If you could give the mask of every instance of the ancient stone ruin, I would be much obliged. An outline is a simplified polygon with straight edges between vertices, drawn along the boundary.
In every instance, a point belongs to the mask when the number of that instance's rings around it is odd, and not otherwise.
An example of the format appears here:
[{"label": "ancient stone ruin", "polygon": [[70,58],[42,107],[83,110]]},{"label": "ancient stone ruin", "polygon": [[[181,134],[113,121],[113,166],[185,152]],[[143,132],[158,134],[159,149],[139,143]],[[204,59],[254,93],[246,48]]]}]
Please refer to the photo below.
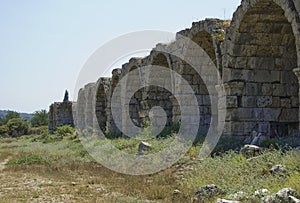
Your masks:
[{"label": "ancient stone ruin", "polygon": [[[214,117],[211,110],[211,100],[208,92],[209,88],[204,83],[202,79],[212,77],[209,72],[204,71],[199,74],[186,61],[171,54],[175,50],[182,50],[187,49],[191,54],[187,56],[195,59],[203,56],[195,54],[188,46],[179,43],[182,37],[186,37],[192,40],[206,52],[210,60],[204,60],[196,66],[203,67],[215,64],[221,77],[210,80],[216,80],[225,91],[224,95],[219,95],[219,103],[223,100],[227,102],[223,110],[219,104],[219,112],[226,111],[225,124],[222,135],[227,136],[249,136],[254,130],[269,137],[282,136],[290,136],[298,133],[299,125],[299,95],[300,65],[300,0],[244,0],[235,12],[231,21],[225,21],[217,19],[207,19],[203,21],[193,23],[191,28],[178,32],[175,41],[168,44],[159,44],[151,51],[150,55],[144,58],[133,58],[119,69],[113,70],[111,78],[101,78],[95,83],[88,84],[79,91],[77,104],[73,106],[76,125],[79,129],[92,133],[95,126],[99,126],[102,132],[115,134],[120,136],[125,132],[128,123],[127,119],[122,120],[122,129],[118,128],[112,114],[111,100],[113,92],[120,80],[130,72],[148,65],[156,65],[165,67],[180,74],[191,86],[197,98],[199,110],[201,117],[199,123],[200,127],[198,134],[202,135],[206,133]],[[130,101],[129,109],[131,121],[137,126],[142,126],[149,121],[149,112],[152,107],[159,106],[165,110],[167,117],[166,126],[181,121],[180,107],[174,96],[167,90],[159,87],[151,86],[136,91]],[[50,108],[50,130],[61,124],[61,118],[67,119],[72,117],[69,104],[54,103]],[[126,85],[143,83],[143,80],[136,80],[136,78],[145,77],[143,71],[135,71],[135,79],[127,78]],[[193,122],[193,115],[191,114],[190,122]],[[172,84],[172,88],[180,84]],[[65,104],[68,108],[62,108]],[[122,118],[122,110],[119,115]],[[172,77],[171,73],[168,77]]]},{"label": "ancient stone ruin", "polygon": [[72,107],[73,103],[69,101],[68,97],[68,93],[66,90],[63,102],[56,102],[52,104],[51,105],[49,111],[49,129],[50,133],[54,133],[57,127],[65,125],[69,125],[73,127],[74,127],[74,123],[73,116]]}]

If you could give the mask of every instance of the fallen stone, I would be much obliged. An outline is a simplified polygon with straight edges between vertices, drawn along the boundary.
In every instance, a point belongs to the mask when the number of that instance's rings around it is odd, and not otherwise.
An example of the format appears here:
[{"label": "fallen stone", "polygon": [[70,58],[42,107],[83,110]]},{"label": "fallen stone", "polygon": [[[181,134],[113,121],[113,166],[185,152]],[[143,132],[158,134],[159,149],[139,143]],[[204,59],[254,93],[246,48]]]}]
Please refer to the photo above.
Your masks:
[{"label": "fallen stone", "polygon": [[300,203],[300,199],[297,199],[297,198],[293,196],[289,196],[289,202],[294,203]]},{"label": "fallen stone", "polygon": [[261,198],[262,202],[269,203],[275,203],[279,202],[290,203],[300,203],[300,200],[296,197],[299,197],[299,193],[293,189],[289,188],[285,188],[279,191],[275,194]]},{"label": "fallen stone", "polygon": [[173,191],[173,193],[174,195],[182,193],[181,192],[181,191],[177,189]]},{"label": "fallen stone", "polygon": [[285,168],[283,165],[277,165],[273,166],[270,170],[269,169],[270,173],[274,174],[281,173],[285,172],[286,169]]},{"label": "fallen stone", "polygon": [[266,195],[270,192],[266,189],[258,189],[260,190],[256,190],[254,193],[254,195],[261,198],[262,197],[268,196]]},{"label": "fallen stone", "polygon": [[283,189],[282,189],[276,193],[276,196],[286,198],[284,197],[293,196],[297,196],[299,195],[297,191],[291,188],[285,188]]},{"label": "fallen stone", "polygon": [[242,203],[239,201],[231,200],[221,199],[217,199],[217,203]]},{"label": "fallen stone", "polygon": [[296,150],[300,150],[300,146],[299,146],[294,149]]},{"label": "fallen stone", "polygon": [[254,145],[243,145],[245,146],[241,148],[240,153],[245,155],[247,154],[251,154],[249,153],[254,154],[259,153],[263,150],[258,146]]},{"label": "fallen stone", "polygon": [[247,196],[247,194],[245,192],[241,191],[238,192],[233,194],[231,194],[227,197],[230,199],[237,200],[245,199]]},{"label": "fallen stone", "polygon": [[194,200],[198,200],[200,198],[211,198],[215,196],[220,194],[224,194],[224,191],[220,188],[217,186],[213,184],[211,185],[207,185],[200,188],[195,192],[194,196]]},{"label": "fallen stone", "polygon": [[138,155],[142,155],[144,151],[149,150],[152,148],[151,144],[150,144],[146,142],[142,142],[139,144],[138,151]]}]

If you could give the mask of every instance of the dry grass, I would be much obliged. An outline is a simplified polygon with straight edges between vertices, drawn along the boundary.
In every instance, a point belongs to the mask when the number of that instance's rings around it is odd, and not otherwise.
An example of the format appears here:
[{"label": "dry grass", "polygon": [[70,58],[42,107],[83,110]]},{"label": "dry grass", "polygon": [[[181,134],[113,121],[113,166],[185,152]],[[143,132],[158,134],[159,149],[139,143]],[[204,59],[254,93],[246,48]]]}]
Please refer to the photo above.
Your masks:
[{"label": "dry grass", "polygon": [[[36,136],[30,136],[18,139],[8,140],[1,139],[0,144],[0,162],[8,158],[10,159],[4,170],[0,172],[1,185],[0,192],[0,202],[191,202],[196,189],[207,184],[217,184],[227,192],[223,196],[242,190],[250,195],[257,189],[266,188],[273,192],[284,187],[292,187],[300,192],[300,153],[295,151],[289,151],[284,154],[280,151],[273,150],[266,152],[258,158],[248,161],[245,157],[231,152],[201,161],[197,161],[196,156],[200,146],[192,147],[186,157],[170,168],[152,175],[140,176],[134,176],[119,174],[109,170],[94,162],[84,150],[78,140],[67,137],[60,141],[45,143]],[[132,152],[137,149],[136,141],[118,139],[112,142],[117,146],[128,152]],[[285,164],[288,173],[276,176],[269,174],[268,169],[274,164]],[[162,143],[153,141],[154,152],[163,147]],[[181,194],[173,195],[175,189],[181,190]],[[204,202],[214,202],[216,199],[209,199]]]}]

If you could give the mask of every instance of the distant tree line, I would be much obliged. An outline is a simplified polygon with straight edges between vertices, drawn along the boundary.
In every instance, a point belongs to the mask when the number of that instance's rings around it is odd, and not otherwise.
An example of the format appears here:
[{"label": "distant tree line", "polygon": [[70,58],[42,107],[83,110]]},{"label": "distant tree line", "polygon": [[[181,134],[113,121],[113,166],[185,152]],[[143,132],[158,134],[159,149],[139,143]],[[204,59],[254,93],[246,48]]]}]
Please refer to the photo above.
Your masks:
[{"label": "distant tree line", "polygon": [[33,114],[33,118],[29,121],[21,118],[19,113],[13,111],[9,111],[4,118],[0,118],[0,135],[3,136],[19,137],[20,136],[29,134],[29,133],[31,129],[49,125],[48,124],[48,112],[45,110],[39,110],[41,111],[37,111]]}]

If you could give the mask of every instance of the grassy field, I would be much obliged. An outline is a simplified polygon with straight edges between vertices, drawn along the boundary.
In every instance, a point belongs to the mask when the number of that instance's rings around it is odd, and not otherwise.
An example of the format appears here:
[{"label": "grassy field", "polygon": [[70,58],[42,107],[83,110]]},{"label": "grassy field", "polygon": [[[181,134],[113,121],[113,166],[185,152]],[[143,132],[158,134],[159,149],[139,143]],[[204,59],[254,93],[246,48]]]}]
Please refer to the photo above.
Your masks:
[{"label": "grassy field", "polygon": [[[242,191],[249,197],[242,202],[254,202],[259,201],[253,195],[254,191],[265,188],[273,193],[285,187],[290,187],[300,191],[300,151],[288,150],[269,149],[255,158],[249,159],[238,153],[231,151],[216,155],[204,160],[199,160],[197,156],[200,146],[193,146],[180,161],[168,169],[152,175],[136,176],[119,174],[103,167],[94,161],[84,149],[76,136],[72,135],[66,135],[62,138],[56,135],[50,136],[32,135],[19,138],[0,138],[0,202],[131,202],[193,202],[194,193],[198,188],[208,184],[216,184],[226,192],[216,197],[204,200],[204,202],[216,202],[216,198],[229,198],[231,194]],[[116,139],[111,141],[115,146],[129,153],[136,153],[139,142],[135,140],[123,139]],[[172,140],[172,138],[150,141],[153,147],[152,151],[157,151]],[[283,164],[286,168],[286,172],[274,175],[268,171],[274,164]],[[180,190],[179,194],[173,194],[173,190]]]}]

